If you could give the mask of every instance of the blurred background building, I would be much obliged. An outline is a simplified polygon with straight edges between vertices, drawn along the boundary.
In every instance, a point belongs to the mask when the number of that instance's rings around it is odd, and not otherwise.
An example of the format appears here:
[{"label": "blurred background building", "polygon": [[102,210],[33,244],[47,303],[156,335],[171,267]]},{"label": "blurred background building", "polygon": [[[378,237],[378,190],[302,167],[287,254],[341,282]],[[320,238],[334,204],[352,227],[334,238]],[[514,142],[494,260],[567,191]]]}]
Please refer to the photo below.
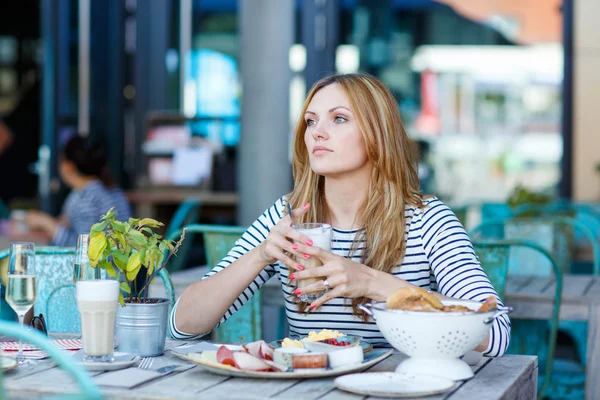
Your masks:
[{"label": "blurred background building", "polygon": [[600,83],[600,28],[593,18],[600,15],[600,1],[590,0],[242,0],[25,0],[0,4],[0,116],[15,133],[14,147],[0,156],[2,182],[0,195],[10,207],[38,207],[56,214],[65,195],[57,173],[57,152],[64,140],[78,132],[110,143],[110,166],[120,185],[125,188],[138,213],[167,217],[186,198],[195,197],[202,200],[207,222],[246,224],[292,186],[289,138],[306,92],[317,79],[330,73],[368,72],[378,77],[392,89],[410,135],[421,144],[424,189],[453,204],[505,200],[517,185],[579,200],[600,200],[600,181],[597,174],[600,115],[595,109]]}]

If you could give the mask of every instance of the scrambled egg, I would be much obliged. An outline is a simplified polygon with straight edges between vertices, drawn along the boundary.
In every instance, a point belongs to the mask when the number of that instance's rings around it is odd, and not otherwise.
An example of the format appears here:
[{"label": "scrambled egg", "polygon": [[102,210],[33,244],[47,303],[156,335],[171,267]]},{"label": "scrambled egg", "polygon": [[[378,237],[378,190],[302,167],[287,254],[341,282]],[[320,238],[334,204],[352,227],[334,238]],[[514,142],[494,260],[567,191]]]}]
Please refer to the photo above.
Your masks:
[{"label": "scrambled egg", "polygon": [[306,339],[306,340],[311,341],[320,341],[345,336],[345,334],[339,332],[326,329],[324,329],[319,332],[311,331]]},{"label": "scrambled egg", "polygon": [[[337,331],[327,330],[329,329],[324,329],[319,332],[311,331],[307,338],[301,339],[308,341],[321,341],[329,339],[337,338],[346,335]],[[294,340],[289,338],[285,338],[282,342],[282,348],[305,348],[301,340]]]},{"label": "scrambled egg", "polygon": [[300,340],[294,340],[289,338],[285,338],[282,342],[282,347],[285,348],[304,348],[304,346]]}]

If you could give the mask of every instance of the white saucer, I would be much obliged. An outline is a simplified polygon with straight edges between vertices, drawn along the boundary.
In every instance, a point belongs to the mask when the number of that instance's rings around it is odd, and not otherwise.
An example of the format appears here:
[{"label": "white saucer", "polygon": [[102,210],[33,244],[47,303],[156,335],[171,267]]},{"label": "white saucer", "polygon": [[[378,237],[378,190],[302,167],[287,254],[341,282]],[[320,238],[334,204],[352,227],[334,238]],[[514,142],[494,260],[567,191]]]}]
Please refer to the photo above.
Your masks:
[{"label": "white saucer", "polygon": [[18,364],[17,360],[15,358],[7,356],[2,355],[1,357],[0,355],[0,370],[5,371],[11,370],[12,369],[17,368]]},{"label": "white saucer", "polygon": [[[111,362],[95,362],[77,361],[78,364],[85,368],[89,371],[112,371],[122,369],[129,367],[133,365],[139,360],[139,356],[136,355],[134,356],[127,353],[118,352],[114,352],[115,361]],[[133,358],[128,359],[131,355]]]},{"label": "white saucer", "polygon": [[449,379],[432,376],[405,374],[400,374],[392,372],[379,372],[375,373],[361,373],[342,376],[335,379],[334,383],[336,387],[342,390],[362,395],[382,397],[413,397],[428,396],[445,392],[451,390],[455,387],[455,382]]}]

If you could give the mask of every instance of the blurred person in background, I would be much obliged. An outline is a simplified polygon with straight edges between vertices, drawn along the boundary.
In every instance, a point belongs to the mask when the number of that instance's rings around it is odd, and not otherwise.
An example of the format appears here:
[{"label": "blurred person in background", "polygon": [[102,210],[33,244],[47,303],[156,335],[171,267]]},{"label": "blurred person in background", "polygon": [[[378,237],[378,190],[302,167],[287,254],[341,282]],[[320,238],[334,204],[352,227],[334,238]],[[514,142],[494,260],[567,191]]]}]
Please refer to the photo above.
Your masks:
[{"label": "blurred person in background", "polygon": [[114,207],[120,220],[126,220],[131,217],[131,209],[125,195],[121,189],[115,187],[107,166],[107,156],[105,148],[102,144],[90,142],[79,136],[74,136],[66,144],[59,158],[59,172],[62,180],[72,191],[65,201],[60,217],[56,218],[38,211],[30,211],[27,216],[27,223],[30,229],[43,232],[51,241],[52,245],[63,246],[75,246],[78,234],[89,233],[91,226],[99,220],[110,208]]},{"label": "blurred person in background", "polygon": [[[376,325],[358,306],[371,301],[383,302],[398,289],[419,287],[431,291],[438,298],[450,297],[482,302],[492,296],[501,304],[499,297],[479,263],[467,233],[453,212],[437,198],[420,194],[416,166],[416,149],[404,129],[396,102],[387,87],[372,76],[361,74],[328,76],[316,83],[307,96],[293,136],[293,160],[294,188],[291,193],[280,198],[255,221],[230,251],[202,280],[187,287],[172,309],[169,326],[173,338],[186,340],[203,336],[231,316],[273,276],[278,276],[285,299],[290,336],[298,338],[320,329],[333,329],[358,336],[375,346],[389,346]],[[509,346],[510,324],[507,315],[494,320],[490,335],[476,348],[487,356],[501,356]],[[285,210],[288,202],[293,208],[293,223],[325,223],[332,226],[331,251],[314,246],[312,241],[292,226],[292,220]],[[303,262],[314,256],[324,265],[305,268]],[[303,294],[318,294],[313,303],[299,301]],[[307,279],[316,280],[302,288],[297,287],[296,282]]]}]

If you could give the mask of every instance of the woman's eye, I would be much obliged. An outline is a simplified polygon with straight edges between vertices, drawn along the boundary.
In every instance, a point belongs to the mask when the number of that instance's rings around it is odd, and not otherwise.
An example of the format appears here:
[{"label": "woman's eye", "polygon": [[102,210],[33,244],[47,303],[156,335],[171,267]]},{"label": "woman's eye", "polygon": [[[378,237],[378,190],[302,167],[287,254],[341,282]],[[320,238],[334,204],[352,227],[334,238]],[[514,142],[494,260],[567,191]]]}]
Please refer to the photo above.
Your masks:
[{"label": "woman's eye", "polygon": [[338,123],[342,123],[344,122],[348,120],[345,117],[341,116],[337,116],[334,121],[334,122]]},{"label": "woman's eye", "polygon": [[307,126],[311,126],[315,124],[315,121],[311,119],[310,119],[306,120],[306,122]]}]

